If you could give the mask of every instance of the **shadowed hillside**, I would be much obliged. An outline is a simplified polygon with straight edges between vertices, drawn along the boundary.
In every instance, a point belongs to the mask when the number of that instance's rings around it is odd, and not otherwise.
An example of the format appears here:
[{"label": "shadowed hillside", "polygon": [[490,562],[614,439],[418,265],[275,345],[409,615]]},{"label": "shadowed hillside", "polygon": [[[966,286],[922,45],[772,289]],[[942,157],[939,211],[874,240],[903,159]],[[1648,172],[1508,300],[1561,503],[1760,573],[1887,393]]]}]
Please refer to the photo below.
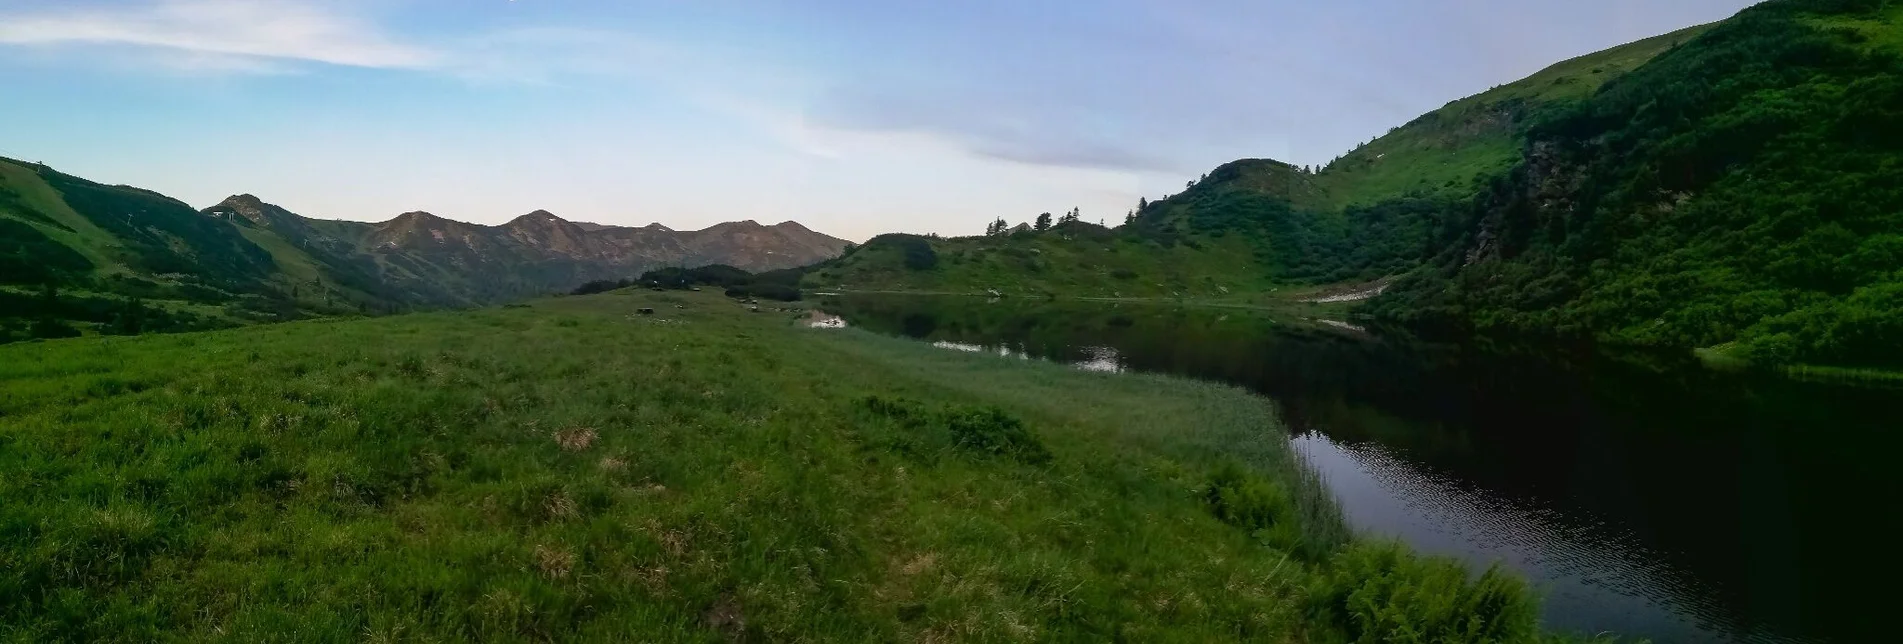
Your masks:
[{"label": "shadowed hillside", "polygon": [[540,210],[499,226],[469,224],[414,211],[381,223],[310,219],[246,194],[201,210],[145,189],[97,184],[38,165],[0,158],[0,320],[0,341],[90,333],[130,333],[208,328],[319,315],[375,314],[422,308],[489,303],[565,291],[592,280],[626,278],[657,267],[724,264],[761,272],[804,266],[838,255],[848,244],[791,222],[766,227],[751,221],[720,224],[700,231],[674,231],[658,224],[637,228],[576,224]]}]

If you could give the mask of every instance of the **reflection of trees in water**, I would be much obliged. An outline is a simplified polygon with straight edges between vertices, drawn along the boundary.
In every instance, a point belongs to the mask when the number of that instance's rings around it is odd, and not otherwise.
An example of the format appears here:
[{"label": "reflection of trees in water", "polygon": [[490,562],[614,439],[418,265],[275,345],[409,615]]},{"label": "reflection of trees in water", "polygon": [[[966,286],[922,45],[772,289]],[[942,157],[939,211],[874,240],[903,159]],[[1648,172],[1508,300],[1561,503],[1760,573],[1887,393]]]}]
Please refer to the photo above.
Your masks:
[{"label": "reflection of trees in water", "polygon": [[[1377,443],[1396,454],[1505,495],[1541,499],[1627,528],[1725,592],[1725,601],[1771,624],[1859,623],[1856,616],[1881,610],[1874,597],[1852,592],[1870,572],[1868,553],[1887,549],[1863,523],[1872,512],[1888,515],[1885,503],[1903,488],[1886,470],[1903,429],[1890,412],[1897,392],[1852,389],[1701,369],[1686,356],[1612,355],[1574,348],[1425,344],[1389,337],[1370,341],[1245,311],[1012,300],[991,304],[972,298],[877,297],[828,301],[827,308],[870,331],[995,348],[1071,363],[1092,359],[1081,347],[1113,347],[1123,368],[1216,380],[1247,387],[1276,399],[1292,431],[1320,431],[1343,443]],[[1894,563],[1884,573],[1903,573]]]}]

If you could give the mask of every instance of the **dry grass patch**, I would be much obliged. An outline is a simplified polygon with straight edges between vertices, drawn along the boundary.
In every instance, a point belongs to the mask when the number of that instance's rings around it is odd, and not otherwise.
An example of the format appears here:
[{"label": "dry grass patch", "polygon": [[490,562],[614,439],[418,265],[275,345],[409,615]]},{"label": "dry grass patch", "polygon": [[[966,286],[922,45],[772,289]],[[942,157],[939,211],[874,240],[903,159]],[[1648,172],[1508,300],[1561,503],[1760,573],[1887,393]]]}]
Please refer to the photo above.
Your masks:
[{"label": "dry grass patch", "polygon": [[554,438],[563,450],[573,452],[583,451],[592,446],[599,436],[597,431],[593,428],[583,427],[572,427],[555,432]]}]

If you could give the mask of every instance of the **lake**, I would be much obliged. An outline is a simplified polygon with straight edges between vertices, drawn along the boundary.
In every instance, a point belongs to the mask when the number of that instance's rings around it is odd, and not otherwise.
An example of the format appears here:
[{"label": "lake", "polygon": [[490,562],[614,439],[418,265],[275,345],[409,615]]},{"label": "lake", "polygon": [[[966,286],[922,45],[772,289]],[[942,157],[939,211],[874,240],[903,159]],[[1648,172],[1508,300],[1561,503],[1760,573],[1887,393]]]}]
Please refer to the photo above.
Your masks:
[{"label": "lake", "polygon": [[1460,558],[1479,570],[1495,563],[1521,572],[1541,590],[1549,628],[1669,642],[1852,642],[1889,640],[1894,629],[1879,621],[1898,593],[1891,585],[1903,568],[1887,551],[1902,487],[1889,466],[1899,452],[1903,391],[1830,385],[1706,369],[1688,356],[1602,353],[1582,348],[1537,348],[1425,343],[1324,320],[1305,320],[1240,309],[904,296],[847,296],[824,299],[822,308],[851,326],[1009,359],[1051,359],[1094,370],[1161,372],[1236,384],[1276,400],[1296,447],[1327,480],[1356,530],[1401,539],[1420,551]]}]

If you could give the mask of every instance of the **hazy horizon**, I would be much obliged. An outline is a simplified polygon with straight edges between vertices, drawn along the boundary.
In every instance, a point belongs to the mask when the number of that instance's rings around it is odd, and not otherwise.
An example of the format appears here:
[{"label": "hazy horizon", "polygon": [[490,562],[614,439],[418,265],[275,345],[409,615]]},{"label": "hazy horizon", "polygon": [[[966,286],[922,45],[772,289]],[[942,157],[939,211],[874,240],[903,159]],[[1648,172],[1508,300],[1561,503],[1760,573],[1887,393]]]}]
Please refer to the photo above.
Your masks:
[{"label": "hazy horizon", "polygon": [[1159,198],[1221,163],[1250,156],[1316,165],[1452,100],[1527,76],[1555,62],[1734,14],[1750,0],[1685,0],[1666,7],[1641,0],[1467,0],[1430,8],[1396,0],[1266,6],[1235,0],[1212,0],[1191,11],[1159,0],[1111,0],[1080,10],[990,0],[903,8],[864,0],[795,3],[788,0],[566,4],[543,0],[109,1],[88,0],[0,10],[0,81],[12,89],[0,127],[0,153],[101,182],[140,186],[204,207],[243,192],[309,217],[379,222],[413,210],[490,225],[541,209],[573,221],[692,230],[727,221],[792,222],[855,242],[886,231],[973,235],[996,217],[1015,222],[1079,206],[1085,220],[1116,223],[1139,197]]}]

